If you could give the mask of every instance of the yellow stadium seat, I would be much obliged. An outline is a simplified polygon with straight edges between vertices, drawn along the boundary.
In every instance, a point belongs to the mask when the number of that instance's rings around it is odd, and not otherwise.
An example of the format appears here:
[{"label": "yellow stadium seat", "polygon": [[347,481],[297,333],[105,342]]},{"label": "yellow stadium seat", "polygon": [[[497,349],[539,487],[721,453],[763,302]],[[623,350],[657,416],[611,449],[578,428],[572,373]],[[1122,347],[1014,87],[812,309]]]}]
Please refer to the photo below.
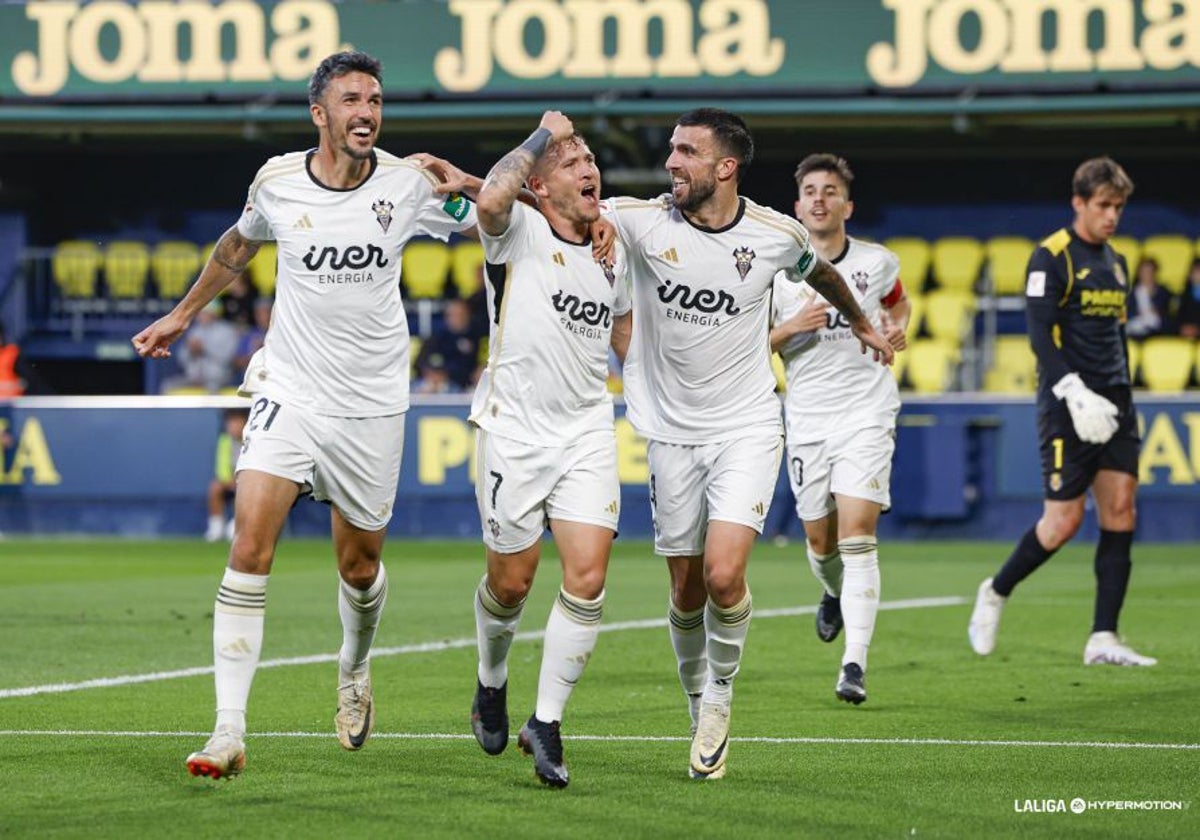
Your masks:
[{"label": "yellow stadium seat", "polygon": [[258,251],[247,267],[251,281],[260,296],[270,297],[274,295],[276,286],[277,258],[277,247],[276,243],[268,241],[261,243]]},{"label": "yellow stadium seat", "polygon": [[1194,366],[1196,352],[1192,340],[1179,337],[1152,337],[1142,343],[1140,365],[1141,379],[1149,390],[1159,392],[1175,392],[1182,391],[1186,388]]},{"label": "yellow stadium seat", "polygon": [[922,295],[929,270],[931,256],[929,243],[923,239],[915,237],[893,237],[884,241],[883,245],[899,257],[899,277],[908,295],[913,297]]},{"label": "yellow stadium seat", "polygon": [[909,356],[908,349],[895,353],[893,364],[891,367],[892,374],[898,384],[902,381],[908,364]]},{"label": "yellow stadium seat", "polygon": [[1136,382],[1138,374],[1138,366],[1142,360],[1142,344],[1138,341],[1125,341],[1125,356],[1129,361],[1129,382]]},{"label": "yellow stadium seat", "polygon": [[409,350],[410,356],[410,372],[413,377],[419,376],[417,363],[423,344],[423,338],[413,335],[410,338],[410,346]]},{"label": "yellow stadium seat", "polygon": [[138,299],[145,297],[146,283],[149,274],[150,258],[149,250],[144,243],[135,241],[113,241],[105,250],[104,264],[105,278],[108,295],[115,299]]},{"label": "yellow stadium seat", "polygon": [[910,309],[910,314],[906,332],[907,339],[911,343],[919,334],[921,327],[921,321],[924,314],[925,303],[923,297],[909,297]]},{"label": "yellow stadium seat", "polygon": [[787,379],[785,365],[781,357],[778,353],[772,353],[770,357],[772,368],[776,381],[776,391],[783,394],[787,389]]},{"label": "yellow stadium seat", "polygon": [[[1159,284],[1174,294],[1179,294],[1185,286],[1188,272],[1195,255],[1194,246],[1191,240],[1181,235],[1166,234],[1147,237],[1142,243],[1142,258],[1155,258],[1159,265]],[[1131,269],[1136,268],[1131,263]]]},{"label": "yellow stadium seat", "polygon": [[995,295],[1024,295],[1026,272],[1029,259],[1035,248],[1033,241],[1025,237],[1009,236],[1000,236],[988,240],[985,247],[992,283],[992,289]]},{"label": "yellow stadium seat", "polygon": [[964,338],[972,331],[975,306],[975,298],[967,292],[943,291],[934,291],[924,298],[924,320],[926,332],[933,338],[951,342],[956,346],[960,346]]},{"label": "yellow stadium seat", "polygon": [[182,297],[196,278],[201,267],[201,259],[200,250],[194,243],[186,241],[163,241],[151,253],[151,269],[160,297],[173,299]]},{"label": "yellow stadium seat", "polygon": [[51,259],[53,279],[63,295],[69,298],[90,298],[95,296],[99,269],[103,261],[103,254],[94,242],[82,240],[69,240],[59,243],[55,248]]},{"label": "yellow stadium seat", "polygon": [[980,273],[984,258],[984,249],[982,243],[973,237],[957,236],[939,238],[933,243],[932,250],[933,277],[940,289],[964,292],[972,292]]},{"label": "yellow stadium seat", "polygon": [[460,298],[467,299],[477,292],[482,286],[481,269],[485,261],[484,251],[481,243],[469,240],[460,243],[454,247],[451,253],[451,280]]},{"label": "yellow stadium seat", "polygon": [[1006,393],[1032,393],[1036,387],[1036,358],[1026,337],[1018,335],[1003,335],[997,337],[994,346],[993,364],[985,375],[985,390]]},{"label": "yellow stadium seat", "polygon": [[1128,236],[1117,235],[1109,238],[1109,245],[1118,253],[1124,256],[1130,273],[1132,275],[1142,254],[1142,244],[1137,240]]},{"label": "yellow stadium seat", "polygon": [[907,377],[914,390],[920,393],[943,393],[952,386],[958,356],[957,349],[949,343],[935,339],[917,339],[905,352],[909,354],[907,366]]},{"label": "yellow stadium seat", "polygon": [[442,297],[450,267],[450,249],[440,242],[428,241],[410,242],[404,249],[401,276],[409,299],[437,299]]}]

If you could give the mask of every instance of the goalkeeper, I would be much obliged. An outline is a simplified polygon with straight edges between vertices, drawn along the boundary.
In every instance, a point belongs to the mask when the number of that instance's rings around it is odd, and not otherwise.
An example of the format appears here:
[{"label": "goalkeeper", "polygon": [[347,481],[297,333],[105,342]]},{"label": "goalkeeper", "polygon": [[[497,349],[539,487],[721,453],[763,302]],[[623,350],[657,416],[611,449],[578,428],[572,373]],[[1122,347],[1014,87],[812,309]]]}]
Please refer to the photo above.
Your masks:
[{"label": "goalkeeper", "polygon": [[1037,415],[1045,502],[1041,518],[1026,532],[1000,570],[980,585],[969,627],[969,639],[977,654],[987,655],[993,650],[1002,609],[1012,590],[1076,534],[1084,516],[1086,490],[1091,488],[1099,521],[1100,534],[1094,562],[1097,589],[1092,631],[1084,650],[1084,665],[1155,665],[1157,660],[1131,650],[1117,635],[1118,619],[1130,577],[1140,439],[1132,398],[1124,328],[1129,274],[1125,260],[1109,244],[1134,185],[1118,163],[1103,156],[1083,162],[1075,172],[1073,183],[1074,224],[1047,237],[1034,252],[1028,265],[1026,293],[1028,330],[1038,365]]}]

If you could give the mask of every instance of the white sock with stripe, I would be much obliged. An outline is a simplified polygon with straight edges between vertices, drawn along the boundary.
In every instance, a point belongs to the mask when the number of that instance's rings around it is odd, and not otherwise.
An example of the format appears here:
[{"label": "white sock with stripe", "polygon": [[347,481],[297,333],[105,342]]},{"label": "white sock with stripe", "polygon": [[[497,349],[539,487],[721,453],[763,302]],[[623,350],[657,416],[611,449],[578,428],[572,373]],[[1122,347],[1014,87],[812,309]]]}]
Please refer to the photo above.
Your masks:
[{"label": "white sock with stripe", "polygon": [[826,593],[834,597],[839,597],[843,587],[843,560],[839,550],[827,555],[821,555],[814,552],[810,545],[806,545],[806,552],[810,567],[814,575],[822,585]]},{"label": "white sock with stripe", "polygon": [[269,576],[242,573],[226,568],[218,593],[214,609],[213,641],[214,659],[214,678],[217,708],[217,727],[229,727],[242,735],[246,729],[246,712],[248,697],[260,657],[264,633],[265,595]]},{"label": "white sock with stripe", "polygon": [[596,644],[601,620],[604,591],[594,601],[577,598],[560,588],[546,626],[535,713],[538,720],[545,722],[561,721],[566,703],[583,672]]},{"label": "white sock with stripe", "polygon": [[733,681],[740,668],[740,663],[752,615],[752,598],[748,589],[742,600],[728,608],[718,606],[710,598],[707,602],[704,614],[704,625],[707,637],[708,680],[704,690],[704,702],[727,705],[731,702]]},{"label": "white sock with stripe", "polygon": [[845,648],[842,664],[854,662],[867,670],[867,654],[872,638],[880,601],[880,587],[881,581],[878,563],[877,542],[875,536],[854,536],[839,541],[839,548],[845,568],[845,573],[841,600],[841,609],[844,622]]},{"label": "white sock with stripe", "polygon": [[498,688],[507,682],[507,658],[525,603],[525,598],[515,605],[502,605],[487,585],[486,574],[477,588],[474,600],[479,658],[478,679],[485,687]]},{"label": "white sock with stripe", "polygon": [[380,561],[376,578],[366,590],[355,589],[339,578],[338,595],[338,609],[343,629],[343,641],[338,657],[339,677],[351,678],[361,676],[367,667],[369,655],[387,597],[387,577],[384,565]]},{"label": "white sock with stripe", "polygon": [[671,641],[677,660],[680,683],[689,701],[689,711],[693,726],[697,722],[700,701],[708,675],[708,664],[706,650],[707,641],[704,626],[704,608],[683,612],[672,601],[669,605],[668,622]]}]

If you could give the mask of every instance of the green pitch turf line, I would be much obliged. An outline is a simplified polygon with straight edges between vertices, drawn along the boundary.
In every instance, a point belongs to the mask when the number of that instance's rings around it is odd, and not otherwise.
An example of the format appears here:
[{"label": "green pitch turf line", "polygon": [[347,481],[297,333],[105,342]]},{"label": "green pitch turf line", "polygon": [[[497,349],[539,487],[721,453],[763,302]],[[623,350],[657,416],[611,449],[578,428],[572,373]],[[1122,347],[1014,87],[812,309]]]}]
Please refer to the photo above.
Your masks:
[{"label": "green pitch turf line", "polygon": [[[1010,740],[975,740],[953,739],[796,737],[748,736],[744,737],[730,737],[731,742],[777,745],[829,744],[834,745],[881,745],[1058,748],[1149,750],[1200,750],[1200,744]],[[0,730],[0,737],[111,737],[115,738],[206,737],[212,733],[197,731],[114,731],[92,730]],[[583,741],[629,743],[690,742],[691,737],[675,736],[631,736],[571,734],[571,741]],[[376,733],[371,739],[418,740],[473,740],[474,736],[468,733]],[[253,738],[304,739],[330,739],[329,732],[253,732]]]},{"label": "green pitch turf line", "polygon": [[[0,699],[77,691],[96,688],[106,688],[213,674],[213,666],[183,669],[94,679],[73,683],[61,683],[5,689],[0,689]],[[473,637],[373,649],[371,655],[373,659],[386,656],[428,653],[474,647],[478,641]],[[958,596],[908,599],[881,603],[880,610],[902,610],[965,605],[969,600]],[[335,662],[338,655],[334,653],[264,660],[258,665],[259,669]],[[600,627],[600,633],[659,628],[666,627],[668,622],[665,618],[606,623]],[[754,611],[753,619],[764,619],[812,614],[816,612],[815,605]],[[514,641],[537,641],[543,639],[544,631],[528,631],[516,634]]]}]

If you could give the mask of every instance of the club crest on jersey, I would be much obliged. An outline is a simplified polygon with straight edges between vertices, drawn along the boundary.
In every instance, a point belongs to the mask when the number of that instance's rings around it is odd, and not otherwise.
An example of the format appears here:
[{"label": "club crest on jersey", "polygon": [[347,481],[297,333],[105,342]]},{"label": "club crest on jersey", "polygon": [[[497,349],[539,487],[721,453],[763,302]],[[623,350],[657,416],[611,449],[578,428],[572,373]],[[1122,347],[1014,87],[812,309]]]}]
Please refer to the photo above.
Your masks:
[{"label": "club crest on jersey", "polygon": [[860,294],[865,294],[868,287],[868,273],[860,270],[852,273],[851,278],[855,286]]},{"label": "club crest on jersey", "polygon": [[1127,279],[1121,266],[1119,263],[1113,263],[1113,272],[1116,279],[1120,286],[1124,287],[1128,286]]},{"label": "club crest on jersey", "polygon": [[608,282],[610,287],[614,285],[616,279],[614,270],[612,264],[608,258],[603,258],[600,263],[604,275]]},{"label": "club crest on jersey", "polygon": [[384,233],[387,233],[392,221],[392,212],[395,205],[391,202],[381,198],[374,203],[371,208],[375,214],[376,218]]},{"label": "club crest on jersey", "polygon": [[751,269],[752,262],[756,255],[754,251],[747,247],[743,246],[736,249],[732,252],[735,259],[735,265],[741,279],[744,280]]}]

